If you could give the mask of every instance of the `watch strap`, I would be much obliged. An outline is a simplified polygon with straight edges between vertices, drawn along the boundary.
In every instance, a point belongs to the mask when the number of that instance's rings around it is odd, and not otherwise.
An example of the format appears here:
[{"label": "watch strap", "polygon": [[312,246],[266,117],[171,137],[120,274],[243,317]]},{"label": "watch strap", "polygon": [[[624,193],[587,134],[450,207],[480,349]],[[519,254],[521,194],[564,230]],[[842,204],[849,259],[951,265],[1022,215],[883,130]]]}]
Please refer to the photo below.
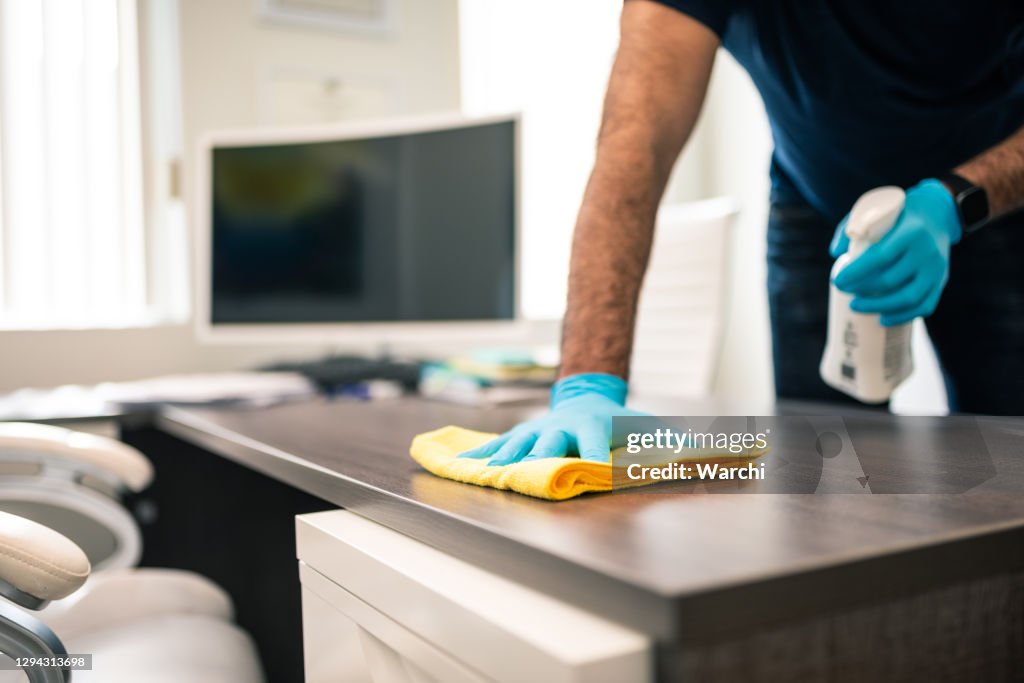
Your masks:
[{"label": "watch strap", "polygon": [[959,174],[949,172],[937,178],[948,188],[953,196],[961,221],[962,230],[966,234],[976,231],[986,223],[990,216],[987,194],[983,187],[976,185]]}]

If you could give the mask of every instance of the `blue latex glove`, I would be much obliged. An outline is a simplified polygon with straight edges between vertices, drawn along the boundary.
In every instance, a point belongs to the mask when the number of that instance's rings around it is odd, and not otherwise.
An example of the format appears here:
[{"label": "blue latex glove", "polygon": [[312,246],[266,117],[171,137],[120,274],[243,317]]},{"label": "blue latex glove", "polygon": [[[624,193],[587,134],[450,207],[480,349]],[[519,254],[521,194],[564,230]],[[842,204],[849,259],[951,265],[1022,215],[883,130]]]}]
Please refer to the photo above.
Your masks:
[{"label": "blue latex glove", "polygon": [[461,454],[463,458],[491,458],[488,465],[505,465],[520,461],[578,454],[582,459],[605,462],[610,461],[611,421],[612,416],[638,416],[646,414],[624,408],[627,389],[626,382],[619,377],[600,373],[570,375],[556,383],[552,389],[551,410],[545,415],[523,423],[486,444]]},{"label": "blue latex glove", "polygon": [[[858,312],[881,314],[881,325],[886,326],[900,325],[917,317],[930,315],[935,309],[948,278],[951,246],[959,241],[962,232],[958,210],[951,194],[939,180],[927,179],[907,191],[904,208],[892,229],[881,239],[848,264],[833,280],[840,290],[852,294],[851,309]],[[848,216],[838,226],[830,248],[833,258],[846,252],[848,245],[845,229]]]}]

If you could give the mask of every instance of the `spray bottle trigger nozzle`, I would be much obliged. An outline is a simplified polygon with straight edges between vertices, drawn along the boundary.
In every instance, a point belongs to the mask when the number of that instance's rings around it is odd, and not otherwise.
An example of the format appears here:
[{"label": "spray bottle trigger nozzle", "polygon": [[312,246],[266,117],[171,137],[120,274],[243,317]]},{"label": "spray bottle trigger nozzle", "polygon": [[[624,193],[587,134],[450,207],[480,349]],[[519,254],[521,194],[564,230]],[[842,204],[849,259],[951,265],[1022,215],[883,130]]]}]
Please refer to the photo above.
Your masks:
[{"label": "spray bottle trigger nozzle", "polygon": [[901,188],[893,186],[885,186],[870,191],[861,196],[853,206],[845,231],[851,241],[877,242],[892,228],[903,209],[906,195]]}]

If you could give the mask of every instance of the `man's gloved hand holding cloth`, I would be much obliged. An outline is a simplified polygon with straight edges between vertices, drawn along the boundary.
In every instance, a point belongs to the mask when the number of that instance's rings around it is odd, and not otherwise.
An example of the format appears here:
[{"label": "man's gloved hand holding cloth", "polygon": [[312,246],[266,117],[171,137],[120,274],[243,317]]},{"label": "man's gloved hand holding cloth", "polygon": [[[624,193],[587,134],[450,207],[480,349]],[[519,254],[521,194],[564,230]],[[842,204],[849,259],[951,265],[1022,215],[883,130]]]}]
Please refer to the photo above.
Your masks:
[{"label": "man's gloved hand holding cloth", "polygon": [[588,373],[568,376],[558,381],[552,388],[551,409],[547,414],[521,424],[490,442],[458,456],[465,458],[490,458],[489,465],[508,465],[519,461],[578,454],[583,459],[602,462],[610,461],[610,445],[613,416],[641,416],[645,414],[624,407],[627,390],[627,383],[617,376],[600,373]]},{"label": "man's gloved hand holding cloth", "polygon": [[[907,191],[904,208],[895,225],[886,235],[847,265],[834,279],[835,285],[841,290],[853,295],[851,309],[858,312],[880,314],[882,326],[895,326],[932,313],[935,309],[949,275],[950,248],[960,240],[962,231],[957,206],[951,194],[941,182],[935,179],[927,179]],[[831,255],[836,258],[847,251],[848,240],[844,232],[848,216],[838,226],[830,248]]]}]

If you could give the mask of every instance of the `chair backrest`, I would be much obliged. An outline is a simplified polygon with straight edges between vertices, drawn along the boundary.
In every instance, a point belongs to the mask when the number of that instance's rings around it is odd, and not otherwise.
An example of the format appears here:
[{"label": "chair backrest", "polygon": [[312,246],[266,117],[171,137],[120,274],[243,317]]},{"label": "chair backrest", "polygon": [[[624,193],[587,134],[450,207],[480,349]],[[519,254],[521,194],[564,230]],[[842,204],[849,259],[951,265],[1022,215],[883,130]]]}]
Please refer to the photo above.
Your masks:
[{"label": "chair backrest", "polygon": [[153,474],[151,463],[139,451],[128,445],[107,437],[76,431],[53,425],[19,422],[0,422],[0,456],[6,453],[18,454],[19,459],[40,462],[52,467],[59,466],[65,463],[79,473],[103,480],[116,489],[138,491],[144,488],[151,482]]},{"label": "chair backrest", "polygon": [[650,261],[640,296],[631,365],[630,388],[637,394],[698,398],[709,396],[717,370],[726,314],[729,243],[738,206],[731,198],[718,198],[681,205],[662,207],[659,211]]},{"label": "chair backrest", "polygon": [[136,491],[146,486],[152,478],[152,468],[147,459],[134,449],[115,440],[47,425],[20,423],[0,423],[0,510],[22,516],[49,527],[72,539],[85,551],[96,571],[135,566],[141,555],[141,535],[134,517],[121,505],[121,494],[126,491]]}]

